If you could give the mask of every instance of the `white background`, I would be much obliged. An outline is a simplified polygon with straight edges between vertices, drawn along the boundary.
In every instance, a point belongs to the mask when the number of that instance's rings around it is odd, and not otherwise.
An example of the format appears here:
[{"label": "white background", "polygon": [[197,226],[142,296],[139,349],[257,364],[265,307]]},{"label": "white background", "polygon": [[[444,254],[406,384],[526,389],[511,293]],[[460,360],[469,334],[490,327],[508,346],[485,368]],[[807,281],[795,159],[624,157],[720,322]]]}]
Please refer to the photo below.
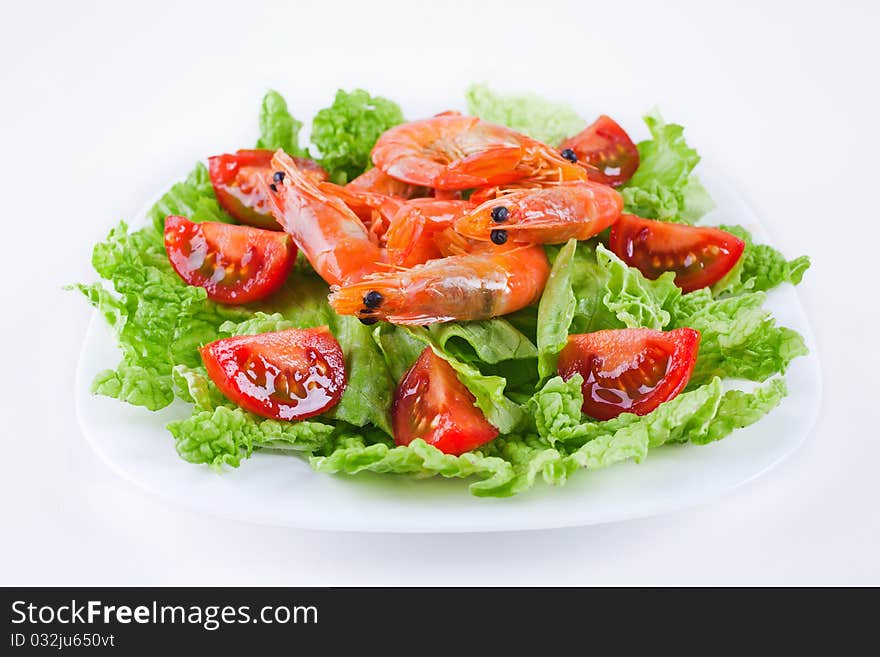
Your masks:
[{"label": "white background", "polygon": [[[880,583],[880,396],[878,261],[878,84],[880,13],[876,2],[736,2],[724,7],[695,2],[461,3],[294,3],[215,2],[206,3],[20,3],[7,7],[0,28],[0,184],[3,190],[0,415],[0,493],[3,533],[0,543],[0,584],[635,584]],[[73,402],[73,370],[90,311],[82,297],[60,291],[64,283],[92,280],[90,248],[118,219],[128,217],[174,173],[201,156],[251,143],[259,99],[268,86],[280,89],[295,109],[298,96],[329,101],[336,87],[364,86],[374,93],[413,99],[456,99],[473,80],[485,80],[504,90],[530,90],[562,100],[570,89],[589,89],[596,102],[581,112],[660,106],[666,117],[686,125],[688,139],[728,173],[753,202],[779,245],[789,256],[810,253],[814,263],[799,291],[816,331],[826,390],[818,425],[801,451],[768,475],[720,499],[668,516],[590,528],[491,535],[365,535],[310,532],[236,524],[169,507],[122,482],[93,455],[77,428]]]}]

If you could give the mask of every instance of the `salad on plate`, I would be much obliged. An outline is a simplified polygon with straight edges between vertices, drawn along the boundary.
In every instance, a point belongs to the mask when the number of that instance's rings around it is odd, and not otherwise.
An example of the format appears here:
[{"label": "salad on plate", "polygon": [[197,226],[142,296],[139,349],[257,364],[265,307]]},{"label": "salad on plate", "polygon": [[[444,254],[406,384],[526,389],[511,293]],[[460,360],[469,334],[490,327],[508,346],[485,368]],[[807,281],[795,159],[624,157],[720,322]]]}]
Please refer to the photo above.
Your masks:
[{"label": "salad on plate", "polygon": [[782,284],[798,284],[809,265],[807,256],[789,260],[740,226],[700,224],[714,202],[693,171],[701,158],[684,140],[683,128],[651,113],[644,117],[651,137],[636,144],[615,120],[603,114],[590,124],[569,107],[532,96],[506,96],[476,84],[466,91],[467,109],[407,122],[396,102],[358,90],[342,92],[312,119],[309,145],[282,95],[270,90],[263,99],[255,147],[209,157],[153,204],[143,228],[120,223],[93,251],[92,263],[102,281],[76,286],[113,327],[123,357],[117,367],[97,374],[92,391],[156,411],[179,399],[191,408],[167,427],[180,458],[219,470],[239,466],[257,451],[298,454],[317,472],[466,478],[474,495],[500,497],[520,493],[541,481],[560,485],[577,472],[645,458],[649,450],[670,443],[707,444],[761,419],[786,396],[785,373],[791,360],[808,352],[800,334],[778,324],[764,306],[768,291]]}]

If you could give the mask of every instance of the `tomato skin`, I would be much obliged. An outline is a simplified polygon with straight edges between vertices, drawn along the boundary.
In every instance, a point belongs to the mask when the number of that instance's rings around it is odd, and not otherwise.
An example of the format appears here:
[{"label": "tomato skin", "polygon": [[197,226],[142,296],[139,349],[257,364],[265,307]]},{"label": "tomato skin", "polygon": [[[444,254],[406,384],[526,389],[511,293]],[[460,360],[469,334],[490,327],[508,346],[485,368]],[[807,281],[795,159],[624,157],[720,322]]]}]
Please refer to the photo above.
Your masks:
[{"label": "tomato skin", "polygon": [[[251,150],[240,150],[233,154],[223,154],[208,158],[210,178],[220,205],[239,222],[255,227],[273,230],[282,230],[272,215],[268,201],[269,186],[272,182],[271,160],[274,152],[267,149],[253,149]],[[328,176],[327,172],[315,162],[306,158],[293,158],[298,167],[311,178],[318,182],[327,180]]]},{"label": "tomato skin", "polygon": [[459,380],[453,368],[443,359],[435,354],[431,347],[426,347],[416,362],[403,377],[398,385],[393,406],[393,426],[395,441],[398,445],[408,445],[412,440],[419,438],[447,454],[458,455],[474,449],[494,439],[500,432],[488,422],[480,409],[474,406],[475,398]]},{"label": "tomato skin", "polygon": [[228,399],[245,409],[263,417],[280,420],[300,420],[319,414],[338,403],[346,386],[346,377],[344,357],[340,345],[326,327],[309,329],[292,329],[270,333],[226,338],[207,344],[199,349],[209,376]]},{"label": "tomato skin", "polygon": [[584,399],[582,411],[597,420],[609,420],[625,412],[644,415],[654,410],[660,404],[677,396],[687,385],[695,364],[700,340],[700,332],[690,328],[682,328],[666,332],[649,329],[615,329],[569,336],[568,343],[559,356],[558,372],[565,381],[578,372],[583,378],[582,390]]},{"label": "tomato skin", "polygon": [[722,279],[738,262],[745,248],[745,243],[737,237],[718,228],[678,224],[641,218],[633,215],[623,214],[612,227],[608,247],[626,263],[640,270],[647,278],[655,279],[666,271],[675,271],[675,284],[686,293],[712,285]]},{"label": "tomato skin", "polygon": [[589,180],[616,187],[622,185],[630,179],[638,168],[640,160],[637,148],[623,128],[607,115],[601,115],[595,122],[576,135],[565,140],[560,146],[561,150],[571,149],[577,156],[579,165],[586,169]]},{"label": "tomato skin", "polygon": [[235,305],[249,303],[267,297],[283,285],[294,263],[297,251],[290,237],[286,234],[249,227],[212,222],[194,223],[183,217],[171,215],[166,218],[164,232],[165,247],[172,267],[187,284],[204,288],[211,299],[222,303]]}]

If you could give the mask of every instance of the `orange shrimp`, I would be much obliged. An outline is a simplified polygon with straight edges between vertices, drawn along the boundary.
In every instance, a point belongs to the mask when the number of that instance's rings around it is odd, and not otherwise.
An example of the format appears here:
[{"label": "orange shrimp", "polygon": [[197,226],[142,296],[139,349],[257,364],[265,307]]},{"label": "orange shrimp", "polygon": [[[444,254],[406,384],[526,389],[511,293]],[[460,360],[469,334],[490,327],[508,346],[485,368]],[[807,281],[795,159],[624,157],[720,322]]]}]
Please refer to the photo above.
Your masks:
[{"label": "orange shrimp", "polygon": [[384,173],[381,169],[374,167],[357,177],[346,185],[346,188],[381,194],[406,200],[422,197],[429,196],[431,191],[429,188],[409,184],[391,177]]},{"label": "orange shrimp", "polygon": [[526,179],[562,181],[567,180],[584,180],[586,175],[583,169],[565,159],[551,147],[508,128],[483,121],[478,118],[448,113],[423,120],[402,124],[390,129],[380,136],[372,151],[372,159],[375,165],[388,175],[404,182],[445,190],[457,190],[501,184]]},{"label": "orange shrimp", "polygon": [[271,161],[273,170],[284,174],[281,182],[274,182],[274,191],[268,195],[273,216],[301,250],[317,273],[331,285],[340,285],[354,282],[379,269],[383,260],[383,252],[377,244],[371,240],[364,224],[339,196],[323,189],[300,170],[290,156],[278,149]]},{"label": "orange shrimp", "polygon": [[482,243],[469,253],[432,260],[409,269],[373,274],[354,284],[333,288],[329,303],[340,314],[356,315],[364,324],[371,324],[381,319],[398,324],[424,324],[438,322],[486,319],[514,312],[537,301],[546,285],[550,267],[543,247],[536,245],[498,248]]},{"label": "orange shrimp", "polygon": [[444,256],[443,251],[434,239],[438,234],[452,227],[454,220],[475,207],[469,201],[424,198],[411,200],[403,203],[392,219],[385,235],[388,261],[395,266],[410,267]]},{"label": "orange shrimp", "polygon": [[368,231],[373,241],[379,242],[383,239],[392,219],[406,201],[399,198],[347,185],[341,186],[327,182],[322,182],[317,185],[322,192],[339,198],[361,219]]},{"label": "orange shrimp", "polygon": [[588,181],[578,181],[540,188],[500,192],[497,198],[491,198],[455,221],[454,227],[457,232],[469,238],[502,244],[509,240],[515,243],[561,243],[573,238],[584,240],[596,235],[617,221],[623,209],[623,199],[617,191],[605,185]]}]

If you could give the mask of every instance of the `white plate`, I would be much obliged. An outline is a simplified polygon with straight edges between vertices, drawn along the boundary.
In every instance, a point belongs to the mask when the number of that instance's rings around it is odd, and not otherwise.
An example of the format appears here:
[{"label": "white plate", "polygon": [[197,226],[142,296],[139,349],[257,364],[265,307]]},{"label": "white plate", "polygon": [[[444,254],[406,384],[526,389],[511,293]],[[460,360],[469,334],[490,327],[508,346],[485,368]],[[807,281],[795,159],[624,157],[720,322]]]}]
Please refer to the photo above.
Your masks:
[{"label": "white plate", "polygon": [[[313,529],[385,532],[463,532],[519,530],[580,526],[658,514],[706,501],[767,471],[800,446],[815,423],[821,398],[821,372],[811,329],[793,286],[787,285],[770,293],[768,305],[780,323],[803,334],[811,353],[792,362],[787,379],[790,392],[779,407],[755,425],[735,432],[720,442],[704,446],[668,446],[651,452],[642,464],[623,463],[601,471],[576,473],[563,488],[539,484],[532,490],[508,499],[484,499],[471,496],[464,480],[422,480],[370,474],[330,476],[313,472],[305,461],[294,456],[258,453],[239,468],[219,474],[204,466],[191,465],[178,458],[165,423],[190,414],[186,405],[178,402],[157,414],[88,392],[95,373],[117,364],[120,358],[110,331],[96,312],[89,326],[78,367],[76,386],[78,416],[85,435],[100,457],[123,478],[172,502],[207,513],[255,523]],[[746,202],[717,174],[701,166],[700,174],[718,206],[705,222],[742,224],[764,242],[768,237]]]}]

